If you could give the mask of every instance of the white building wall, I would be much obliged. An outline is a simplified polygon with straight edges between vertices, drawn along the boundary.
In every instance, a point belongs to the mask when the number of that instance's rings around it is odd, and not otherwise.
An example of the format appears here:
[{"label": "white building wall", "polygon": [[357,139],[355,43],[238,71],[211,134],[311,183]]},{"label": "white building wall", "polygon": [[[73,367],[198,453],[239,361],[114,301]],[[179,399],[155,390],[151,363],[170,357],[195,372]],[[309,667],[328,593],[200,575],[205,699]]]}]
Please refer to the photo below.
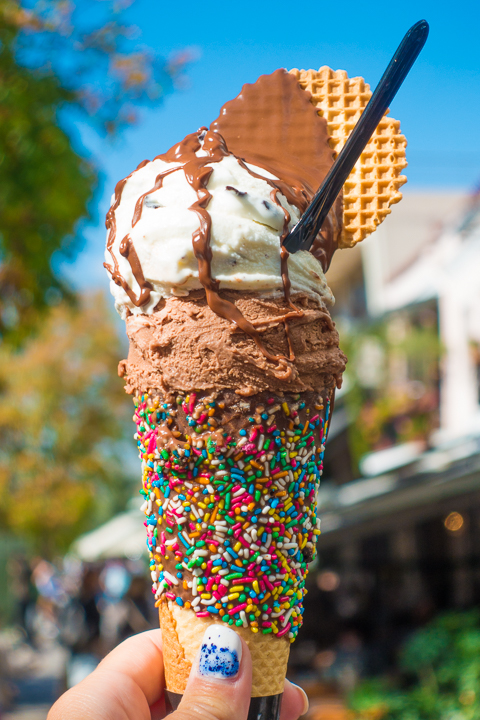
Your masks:
[{"label": "white building wall", "polygon": [[[402,232],[398,222],[394,232],[389,223],[393,223],[395,207],[391,216],[365,244],[362,252],[368,311],[375,316],[434,298],[438,300],[440,333],[443,346],[440,417],[441,426],[433,441],[442,444],[455,441],[464,436],[480,434],[480,411],[476,361],[472,343],[480,343],[480,226],[470,229],[466,236],[456,230],[458,223],[445,223],[445,229],[436,235],[418,231],[418,247],[414,248],[416,239],[409,234],[416,233],[410,222],[405,224],[405,232],[409,232],[407,247],[395,249],[396,261],[388,250],[402,241]],[[441,215],[442,205],[440,197],[438,203],[432,201],[429,207]],[[418,214],[419,203],[414,203],[411,208],[413,215]],[[409,264],[402,268],[400,262],[410,256]]]}]

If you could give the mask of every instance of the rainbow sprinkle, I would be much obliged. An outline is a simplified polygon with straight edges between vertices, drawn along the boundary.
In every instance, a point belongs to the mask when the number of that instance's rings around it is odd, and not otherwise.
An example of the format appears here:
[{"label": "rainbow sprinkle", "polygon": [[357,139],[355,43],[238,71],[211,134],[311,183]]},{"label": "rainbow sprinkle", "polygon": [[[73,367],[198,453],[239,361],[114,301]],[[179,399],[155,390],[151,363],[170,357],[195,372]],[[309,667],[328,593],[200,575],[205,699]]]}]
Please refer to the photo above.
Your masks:
[{"label": "rainbow sprinkle", "polygon": [[202,397],[193,393],[177,395],[176,402],[162,402],[161,397],[144,394],[135,399],[136,438],[143,469],[142,495],[153,588],[157,605],[166,598],[196,613],[198,617],[214,616],[231,625],[249,627],[253,633],[270,633],[293,641],[302,623],[303,601],[308,564],[315,556],[316,537],[320,532],[316,512],[316,498],[323,466],[324,447],[329,425],[330,400],[317,396],[316,402],[308,408],[300,395],[268,397],[264,405],[258,405],[243,412],[240,429],[229,435],[220,425],[228,416],[228,406],[209,396]]}]

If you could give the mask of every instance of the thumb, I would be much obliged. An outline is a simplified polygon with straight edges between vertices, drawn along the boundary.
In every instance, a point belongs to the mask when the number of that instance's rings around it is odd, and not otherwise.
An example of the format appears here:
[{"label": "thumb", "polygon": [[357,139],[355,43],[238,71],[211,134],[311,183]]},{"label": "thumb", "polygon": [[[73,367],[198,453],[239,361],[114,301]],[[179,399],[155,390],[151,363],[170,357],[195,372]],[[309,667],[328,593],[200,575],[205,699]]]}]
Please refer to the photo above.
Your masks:
[{"label": "thumb", "polygon": [[233,716],[237,720],[247,720],[251,694],[252,672],[250,651],[244,640],[225,624],[215,624],[208,627],[204,635],[200,649],[192,668],[185,692],[178,708],[171,716],[171,720],[230,720]]}]

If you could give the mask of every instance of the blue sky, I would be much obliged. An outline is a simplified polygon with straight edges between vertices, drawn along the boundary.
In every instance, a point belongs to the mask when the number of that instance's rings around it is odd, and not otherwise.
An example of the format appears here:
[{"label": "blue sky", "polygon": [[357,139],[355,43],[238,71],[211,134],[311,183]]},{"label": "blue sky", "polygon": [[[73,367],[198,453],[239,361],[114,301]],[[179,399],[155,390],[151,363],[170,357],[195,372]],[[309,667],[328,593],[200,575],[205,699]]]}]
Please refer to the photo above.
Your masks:
[{"label": "blue sky", "polygon": [[80,128],[83,142],[97,163],[103,175],[102,187],[97,196],[98,223],[85,229],[86,246],[67,275],[74,274],[81,286],[103,283],[102,257],[105,236],[103,222],[116,181],[130,172],[142,159],[154,157],[187,134],[215,119],[221,106],[239,93],[243,84],[279,67],[308,69],[328,65],[334,69],[345,69],[350,76],[362,75],[374,88],[404,34],[413,23],[424,17],[430,24],[430,36],[423,51],[391,106],[391,115],[400,120],[408,142],[407,192],[428,188],[473,188],[480,180],[480,55],[479,51],[480,7],[478,0],[458,0],[454,3],[406,0],[402,3],[358,2],[284,2],[257,2],[250,0],[200,3],[187,0],[164,2],[160,0],[134,0],[127,17],[141,30],[140,42],[166,55],[186,47],[195,49],[198,59],[187,69],[187,86],[167,97],[157,108],[144,112],[138,126],[127,131],[112,145],[85,127]]}]

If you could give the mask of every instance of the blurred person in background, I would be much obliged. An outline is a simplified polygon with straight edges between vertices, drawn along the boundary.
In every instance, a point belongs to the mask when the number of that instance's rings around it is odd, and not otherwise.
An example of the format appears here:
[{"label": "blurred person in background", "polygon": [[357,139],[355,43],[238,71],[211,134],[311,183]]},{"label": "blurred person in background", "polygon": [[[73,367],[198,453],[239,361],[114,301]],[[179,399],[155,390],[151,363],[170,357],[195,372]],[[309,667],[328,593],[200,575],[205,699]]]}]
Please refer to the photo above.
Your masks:
[{"label": "blurred person in background", "polygon": [[8,559],[7,566],[8,587],[14,598],[14,614],[13,621],[21,629],[25,639],[29,644],[33,644],[33,638],[31,630],[31,622],[28,621],[32,616],[37,598],[38,593],[32,579],[32,569],[26,557],[23,553],[15,553]]},{"label": "blurred person in background", "polygon": [[99,580],[101,567],[85,565],[82,569],[78,588],[75,594],[70,598],[61,615],[61,639],[63,643],[70,651],[71,655],[67,663],[66,674],[66,684],[67,688],[73,687],[95,669],[103,655],[101,648],[100,633],[100,622],[101,618],[98,605],[101,594],[101,589]]},{"label": "blurred person in background", "polygon": [[100,576],[100,582],[103,592],[99,605],[101,616],[100,631],[103,653],[109,652],[120,642],[133,634],[147,630],[153,626],[150,620],[151,604],[148,600],[150,589],[143,575],[143,570],[116,560],[107,562]]},{"label": "blurred person in background", "polygon": [[123,640],[133,635],[150,629],[155,626],[156,618],[151,617],[154,604],[148,600],[151,593],[151,589],[150,584],[144,575],[136,574],[131,579],[130,586],[124,599],[127,607],[127,613],[125,623],[120,629],[120,638]]},{"label": "blurred person in background", "polygon": [[100,634],[103,650],[105,654],[113,649],[120,641],[123,628],[127,622],[128,612],[128,605],[125,598],[131,583],[131,577],[125,565],[119,561],[108,561],[100,574],[100,584],[102,591],[99,607],[101,615],[100,626]]},{"label": "blurred person in background", "polygon": [[31,576],[37,592],[37,600],[31,614],[29,613],[28,623],[31,624],[31,631],[37,647],[47,647],[53,644],[58,640],[59,632],[59,611],[68,601],[68,597],[63,587],[61,574],[53,564],[40,557],[34,557],[31,562]]}]

